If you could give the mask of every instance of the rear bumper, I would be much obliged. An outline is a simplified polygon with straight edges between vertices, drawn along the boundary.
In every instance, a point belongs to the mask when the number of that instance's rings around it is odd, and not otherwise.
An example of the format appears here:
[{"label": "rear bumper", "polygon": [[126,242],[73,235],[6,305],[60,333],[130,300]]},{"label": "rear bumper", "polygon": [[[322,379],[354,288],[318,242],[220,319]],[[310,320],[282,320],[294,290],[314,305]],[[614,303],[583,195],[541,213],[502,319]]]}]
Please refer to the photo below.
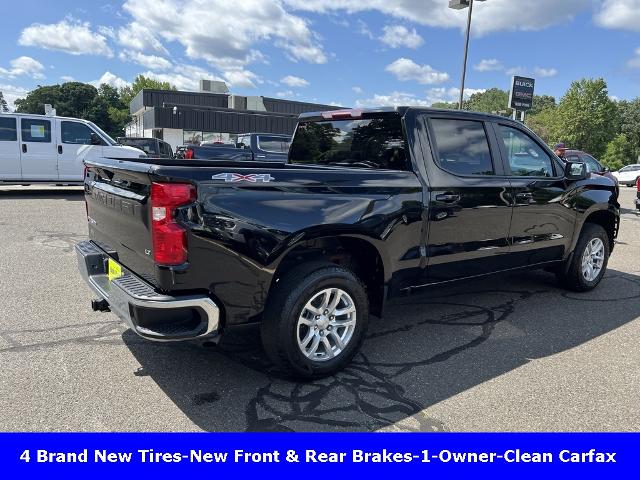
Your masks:
[{"label": "rear bumper", "polygon": [[213,337],[220,333],[220,309],[209,297],[203,295],[175,296],[159,294],[147,283],[122,266],[123,277],[109,281],[107,273],[107,261],[109,256],[90,241],[82,241],[75,246],[78,262],[79,270],[84,280],[99,297],[107,302],[110,310],[123,320],[132,329],[139,335],[150,340],[159,341],[179,341]]}]

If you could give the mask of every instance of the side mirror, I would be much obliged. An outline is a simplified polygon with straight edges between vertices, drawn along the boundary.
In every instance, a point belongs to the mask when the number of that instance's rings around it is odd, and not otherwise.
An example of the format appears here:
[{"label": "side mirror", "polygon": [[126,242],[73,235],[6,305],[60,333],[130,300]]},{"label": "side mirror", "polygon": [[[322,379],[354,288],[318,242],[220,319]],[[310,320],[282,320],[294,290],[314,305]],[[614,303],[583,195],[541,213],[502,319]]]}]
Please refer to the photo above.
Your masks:
[{"label": "side mirror", "polygon": [[565,167],[565,178],[569,180],[574,181],[583,180],[589,177],[586,164],[578,162],[566,162]]},{"label": "side mirror", "polygon": [[102,145],[102,140],[100,136],[97,133],[93,132],[92,132],[90,137],[91,139],[91,145]]},{"label": "side mirror", "polygon": [[605,173],[611,172],[610,171],[610,169],[608,167],[604,166],[603,167],[602,172]]}]

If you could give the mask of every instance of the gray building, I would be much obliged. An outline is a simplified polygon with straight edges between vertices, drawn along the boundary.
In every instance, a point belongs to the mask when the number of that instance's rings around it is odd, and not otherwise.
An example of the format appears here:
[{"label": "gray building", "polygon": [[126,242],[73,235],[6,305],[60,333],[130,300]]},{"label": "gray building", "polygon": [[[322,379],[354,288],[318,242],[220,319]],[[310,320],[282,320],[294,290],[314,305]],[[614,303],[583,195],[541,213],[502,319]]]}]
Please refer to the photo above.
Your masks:
[{"label": "gray building", "polygon": [[209,141],[234,141],[238,134],[250,132],[292,134],[299,114],[305,112],[337,109],[341,107],[258,96],[241,96],[229,94],[225,83],[202,80],[201,89],[212,90],[197,92],[143,89],[131,100],[130,109],[133,119],[126,129],[126,136],[139,136],[159,138],[169,143],[175,149],[179,145]]}]

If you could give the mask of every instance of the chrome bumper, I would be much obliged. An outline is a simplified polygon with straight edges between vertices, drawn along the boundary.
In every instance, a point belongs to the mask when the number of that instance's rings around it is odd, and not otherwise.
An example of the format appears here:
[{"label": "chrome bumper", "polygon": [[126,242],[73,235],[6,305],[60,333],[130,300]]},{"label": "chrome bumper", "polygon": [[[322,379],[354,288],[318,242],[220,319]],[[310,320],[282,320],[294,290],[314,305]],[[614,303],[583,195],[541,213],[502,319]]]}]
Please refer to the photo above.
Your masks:
[{"label": "chrome bumper", "polygon": [[176,297],[157,293],[149,284],[122,266],[123,276],[112,281],[108,279],[106,264],[109,256],[90,241],[82,241],[75,246],[80,273],[85,281],[98,296],[109,304],[109,309],[119,317],[140,336],[155,341],[181,341],[218,335],[220,311],[217,305],[207,296],[180,296]]}]

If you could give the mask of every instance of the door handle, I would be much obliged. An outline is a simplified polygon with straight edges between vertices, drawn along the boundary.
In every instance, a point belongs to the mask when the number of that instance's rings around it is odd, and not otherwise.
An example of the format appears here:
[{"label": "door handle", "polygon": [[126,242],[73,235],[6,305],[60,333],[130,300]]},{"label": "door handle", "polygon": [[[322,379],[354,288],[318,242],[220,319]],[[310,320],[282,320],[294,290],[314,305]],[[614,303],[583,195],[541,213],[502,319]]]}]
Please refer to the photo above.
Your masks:
[{"label": "door handle", "polygon": [[57,150],[58,150],[58,154],[62,154],[63,153],[63,149],[62,145],[58,145]]},{"label": "door handle", "polygon": [[23,143],[22,146],[22,151],[23,153],[27,153],[27,145]]},{"label": "door handle", "polygon": [[436,195],[436,200],[441,202],[448,203],[453,203],[457,202],[461,199],[461,195],[455,194],[438,194],[440,195]]}]

